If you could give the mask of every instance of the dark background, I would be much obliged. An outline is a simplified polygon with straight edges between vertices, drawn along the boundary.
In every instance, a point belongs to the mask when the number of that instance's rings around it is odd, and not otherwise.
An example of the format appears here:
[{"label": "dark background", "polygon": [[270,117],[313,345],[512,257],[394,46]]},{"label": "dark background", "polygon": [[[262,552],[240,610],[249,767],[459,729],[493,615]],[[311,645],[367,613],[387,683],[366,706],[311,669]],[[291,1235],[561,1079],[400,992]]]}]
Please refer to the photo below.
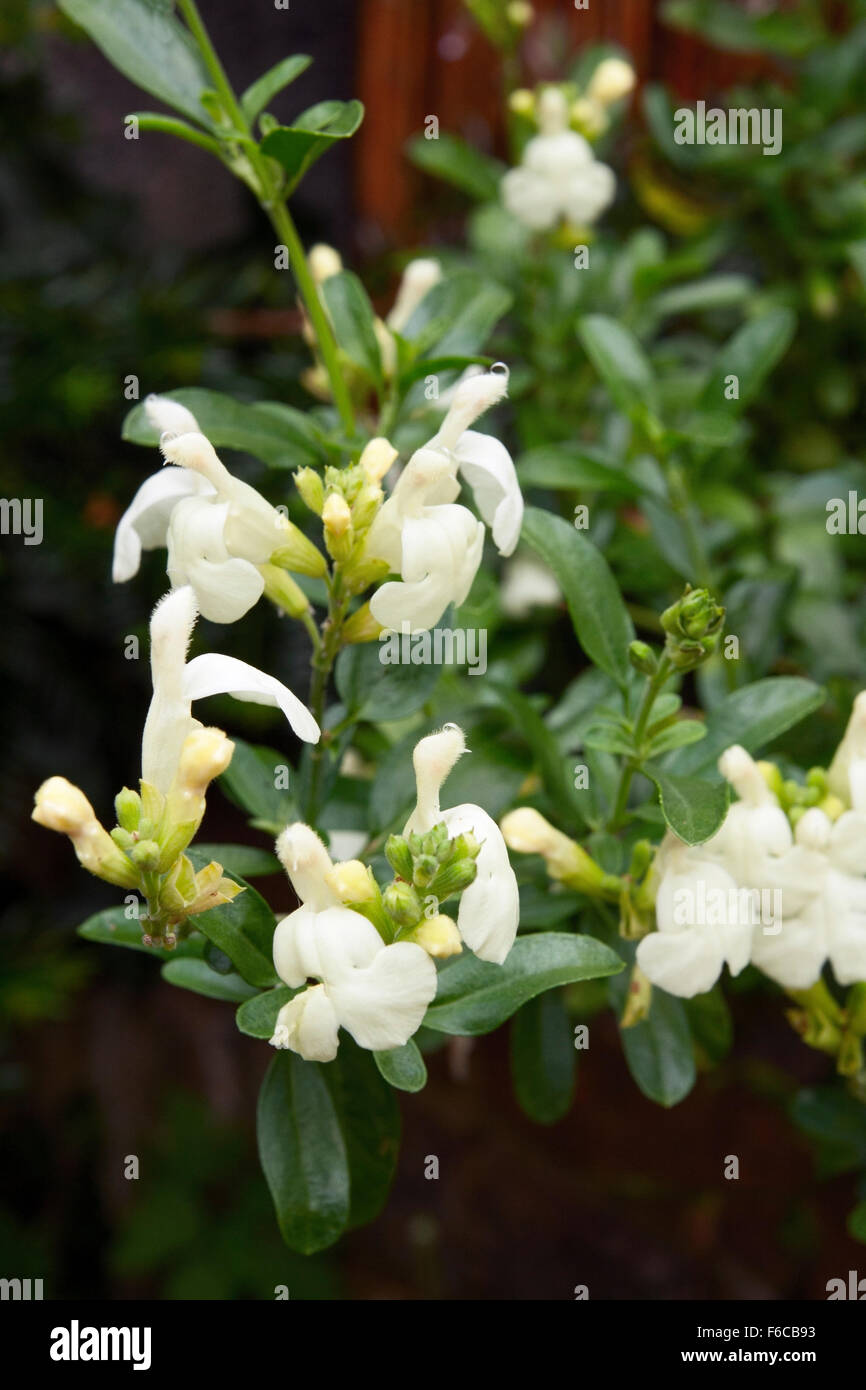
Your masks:
[{"label": "dark background", "polygon": [[[145,636],[148,608],[164,589],[163,556],[153,554],[129,587],[108,582],[114,524],[154,459],[120,440],[124,377],[135,372],[144,392],[193,384],[304,403],[295,379],[304,362],[289,283],[273,274],[272,235],[248,194],[203,153],[157,134],[124,141],[123,115],[150,105],[47,5],[11,0],[0,20],[0,116],[4,129],[0,167],[0,382],[3,495],[45,499],[45,540],[39,547],[2,537],[2,852],[7,879],[0,947],[2,1023],[0,1275],[44,1278],[46,1297],[268,1298],[280,1283],[295,1297],[567,1299],[583,1283],[593,1298],[823,1297],[826,1281],[856,1267],[863,1250],[843,1235],[851,1181],[816,1184],[808,1149],[782,1113],[795,1084],[826,1077],[827,1067],[752,996],[734,997],[738,1039],[731,1058],[672,1113],[644,1101],[626,1073],[613,1020],[594,1022],[572,1113],[550,1131],[529,1124],[510,1095],[506,1032],[472,1043],[460,1040],[430,1059],[431,1085],[403,1102],[405,1137],[396,1187],[384,1217],[328,1255],[305,1261],[281,1247],[254,1151],[254,1101],[269,1049],[236,1033],[230,1008],[165,986],[146,957],[77,941],[76,923],[112,901],[111,890],[80,872],[67,843],[26,819],[35,786],[55,772],[81,784],[104,815],[118,786],[135,778],[149,682],[145,661],[123,661],[126,635]],[[368,270],[373,291],[388,292],[393,248],[451,228],[451,212],[405,164],[401,144],[430,111],[485,146],[497,148],[499,84],[493,56],[455,4],[431,0],[294,0],[288,14],[263,1],[203,0],[203,13],[238,88],[290,50],[311,52],[316,64],[274,108],[286,115],[324,97],[362,97],[369,114],[359,139],[321,162],[305,183],[296,210],[304,241],[326,239]],[[685,98],[756,68],[659,29],[651,5],[606,1],[580,17],[581,36],[617,38],[632,50],[642,74],[671,80]],[[257,609],[239,629],[205,630],[204,643],[248,657],[296,685],[307,664],[302,642]],[[252,838],[236,811],[215,794],[206,826],[208,840]],[[528,80],[555,75],[556,46],[579,19],[566,11],[550,45],[530,51]],[[237,714],[237,732],[280,739],[277,727]],[[262,887],[277,908],[288,903],[279,879]],[[740,1181],[722,1179],[728,1154],[740,1156]],[[439,1156],[440,1180],[424,1179],[425,1157]],[[126,1156],[140,1157],[139,1181],[124,1178]]]}]

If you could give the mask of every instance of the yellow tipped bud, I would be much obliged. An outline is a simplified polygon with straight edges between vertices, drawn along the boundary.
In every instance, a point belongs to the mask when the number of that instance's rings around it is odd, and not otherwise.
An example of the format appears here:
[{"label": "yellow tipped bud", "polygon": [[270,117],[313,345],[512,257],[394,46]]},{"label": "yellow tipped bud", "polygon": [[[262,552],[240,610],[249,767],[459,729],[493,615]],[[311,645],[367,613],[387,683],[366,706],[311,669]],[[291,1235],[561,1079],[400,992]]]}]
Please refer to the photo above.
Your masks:
[{"label": "yellow tipped bud", "polygon": [[375,437],[366,445],[361,455],[359,462],[368,482],[376,484],[382,481],[398,457],[398,451],[385,437]]},{"label": "yellow tipped bud", "polygon": [[309,509],[320,516],[324,505],[324,491],[321,476],[313,469],[308,467],[298,470],[294,475],[295,483],[302,498]]},{"label": "yellow tipped bud", "polygon": [[618,58],[607,58],[600,63],[593,74],[588,86],[586,94],[589,99],[605,106],[610,105],[628,95],[635,88],[636,78],[634,68],[625,60]]},{"label": "yellow tipped bud", "polygon": [[462,953],[462,942],[456,925],[452,919],[442,913],[421,922],[412,933],[409,939],[423,948],[434,959],[443,959]]},{"label": "yellow tipped bud", "polygon": [[572,104],[571,111],[571,120],[585,136],[591,139],[602,135],[607,129],[609,122],[604,108],[597,100],[587,97],[579,99]]},{"label": "yellow tipped bud", "polygon": [[529,89],[515,89],[509,97],[509,107],[514,114],[527,117],[533,117],[535,110],[535,100],[534,93]]},{"label": "yellow tipped bud", "polygon": [[372,616],[368,603],[364,603],[344,624],[342,630],[342,639],[346,645],[357,644],[377,640],[385,628]]},{"label": "yellow tipped bud", "polygon": [[544,858],[550,876],[580,891],[597,895],[602,889],[606,877],[603,871],[579,845],[553,826],[538,812],[531,808],[523,807],[506,814],[501,823],[502,832],[508,846],[517,852],[538,854]]},{"label": "yellow tipped bud", "polygon": [[53,776],[42,784],[36,794],[32,819],[43,826],[73,838],[84,833],[98,822],[94,810],[82,791],[63,777]]},{"label": "yellow tipped bud", "polygon": [[265,581],[265,596],[291,617],[297,618],[303,615],[310,607],[309,601],[299,586],[284,569],[266,563],[258,567]]},{"label": "yellow tipped bud", "polygon": [[176,786],[184,792],[198,796],[203,795],[212,780],[226,770],[230,763],[235,746],[223,731],[214,727],[196,729],[184,739],[176,776]]},{"label": "yellow tipped bud", "polygon": [[345,499],[339,493],[331,493],[325,501],[322,513],[322,519],[327,533],[332,537],[343,537],[351,525],[351,511]]},{"label": "yellow tipped bud", "polygon": [[506,9],[506,16],[511,25],[517,28],[526,28],[533,22],[534,16],[533,6],[526,0],[511,0]]},{"label": "yellow tipped bud", "polygon": [[338,863],[325,874],[325,880],[343,903],[357,904],[376,900],[379,896],[379,890],[372,875],[371,870],[358,859]]},{"label": "yellow tipped bud", "polygon": [[310,250],[307,257],[309,269],[316,284],[320,285],[343,270],[343,264],[340,254],[332,247],[326,244],[320,243],[313,246]]}]

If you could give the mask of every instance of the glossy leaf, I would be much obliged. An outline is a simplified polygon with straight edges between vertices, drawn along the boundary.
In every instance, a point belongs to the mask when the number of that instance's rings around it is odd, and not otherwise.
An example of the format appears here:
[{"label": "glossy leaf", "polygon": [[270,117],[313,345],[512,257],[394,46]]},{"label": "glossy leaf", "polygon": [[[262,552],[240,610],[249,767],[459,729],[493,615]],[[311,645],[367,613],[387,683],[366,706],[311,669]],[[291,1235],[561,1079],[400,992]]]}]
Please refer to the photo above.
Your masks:
[{"label": "glossy leaf", "polygon": [[374,1054],[376,1064],[381,1074],[390,1086],[400,1090],[414,1093],[423,1089],[427,1081],[427,1068],[415,1041],[411,1039],[401,1047]]},{"label": "glossy leaf", "polygon": [[[274,468],[292,468],[322,461],[316,434],[302,413],[280,405],[279,414],[270,410],[269,403],[245,404],[221,393],[201,388],[186,388],[162,393],[169,399],[186,406],[195,417],[201,430],[216,448],[232,449],[248,453]],[[147,420],[144,403],[140,403],[126,416],[121,437],[136,444],[155,447],[158,443],[158,431]]]},{"label": "glossy leaf", "polygon": [[331,100],[318,103],[296,118],[291,126],[279,126],[267,134],[261,144],[262,151],[282,165],[288,177],[288,189],[292,191],[312,165],[338,141],[351,137],[358,129],[365,113],[362,103],[356,100],[346,102]]},{"label": "glossy leaf", "polygon": [[300,54],[290,56],[278,62],[246,89],[240,100],[240,104],[247,121],[251,124],[268,105],[273,97],[294,81],[311,65],[312,57]]},{"label": "glossy leaf", "polygon": [[245,890],[229,903],[198,914],[195,920],[197,928],[231,959],[240,975],[252,985],[269,986],[277,980],[272,963],[272,943],[275,924],[274,914],[263,898],[247,884]]},{"label": "glossy leaf", "polygon": [[621,1029],[623,1049],[630,1073],[644,1095],[659,1104],[670,1107],[680,1102],[691,1090],[696,1080],[696,1069],[691,1034],[683,1002],[658,988],[654,988],[648,1019],[631,1027]]},{"label": "glossy leaf", "polygon": [[650,763],[643,769],[655,784],[659,792],[661,808],[667,825],[688,845],[702,844],[718,830],[725,818],[729,803],[729,789],[726,783],[670,774]]},{"label": "glossy leaf", "polygon": [[576,1055],[573,1032],[561,991],[549,990],[526,1003],[513,1018],[510,1031],[510,1049],[511,1067],[516,1096],[524,1112],[537,1123],[552,1124],[562,1118],[570,1108],[575,1087]]},{"label": "glossy leaf", "polygon": [[204,959],[183,957],[166,961],[161,970],[162,977],[171,984],[211,998],[231,1002],[241,1002],[257,994],[256,987],[249,984],[237,973],[223,974],[215,972]]}]

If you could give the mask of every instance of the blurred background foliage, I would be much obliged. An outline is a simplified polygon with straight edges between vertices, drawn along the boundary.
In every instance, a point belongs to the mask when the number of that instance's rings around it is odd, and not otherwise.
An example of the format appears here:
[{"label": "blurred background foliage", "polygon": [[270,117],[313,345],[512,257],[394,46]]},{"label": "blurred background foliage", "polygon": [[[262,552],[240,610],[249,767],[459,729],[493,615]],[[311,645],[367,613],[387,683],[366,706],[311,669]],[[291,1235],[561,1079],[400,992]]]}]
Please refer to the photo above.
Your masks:
[{"label": "blurred background foliage", "polygon": [[[133,91],[47,2],[7,0],[0,22],[0,212],[0,370],[2,495],[45,498],[45,540],[37,547],[3,536],[2,851],[8,880],[0,938],[3,1147],[1,1272],[45,1278],[51,1297],[269,1298],[280,1284],[294,1297],[568,1297],[575,1282],[588,1282],[593,1297],[822,1297],[825,1280],[856,1264],[857,1248],[844,1235],[853,1172],[866,1167],[866,1139],[821,1089],[827,1067],[788,1033],[762,992],[735,981],[736,1049],[675,1112],[658,1111],[633,1092],[610,1020],[598,1022],[571,1114],[548,1132],[531,1127],[510,1097],[508,1039],[459,1040],[429,1060],[432,1085],[404,1109],[407,1142],[389,1213],[330,1256],[301,1261],[281,1246],[252,1149],[252,1099],[267,1058],[213,1002],[167,990],[136,952],[103,952],[72,937],[72,927],[106,902],[60,840],[33,830],[25,816],[35,786],[60,769],[103,806],[135,765],[149,682],[145,661],[121,661],[126,636],[145,637],[148,606],[165,588],[161,556],[151,556],[134,592],[107,583],[113,527],[151,459],[118,438],[130,373],[145,392],[189,385],[307,405],[298,377],[308,362],[288,284],[274,273],[269,237],[255,209],[195,151],[153,135],[123,143],[122,119]],[[864,421],[866,229],[864,74],[866,5],[741,5],[681,0],[659,7],[668,32],[732,54],[735,87],[699,91],[708,104],[782,107],[784,150],[674,146],[669,136],[680,95],[650,77],[598,146],[619,175],[619,199],[592,241],[592,276],[576,274],[569,254],[542,254],[503,217],[491,189],[530,132],[515,120],[474,159],[456,137],[419,184],[414,237],[454,266],[476,264],[515,296],[491,349],[516,364],[509,418],[526,488],[563,515],[590,497],[593,535],[605,548],[641,623],[682,584],[681,536],[613,491],[553,481],[566,463],[642,459],[647,421],[618,412],[573,327],[580,314],[609,314],[635,335],[653,365],[665,428],[682,426],[683,402],[697,401],[720,345],[765,314],[789,310],[792,325],[734,439],[677,437],[673,466],[688,472],[708,570],[744,643],[735,681],[800,670],[829,685],[828,709],[796,732],[797,759],[807,767],[831,750],[866,668],[861,537],[827,536],[825,501],[866,485]],[[212,0],[206,16],[241,85],[290,48],[315,56],[304,95],[352,96],[386,5],[335,0],[285,25],[285,17]],[[602,691],[573,685],[576,652],[561,614],[508,615],[483,571],[460,620],[496,633],[494,676],[542,686],[558,700],[549,722],[569,751]],[[388,304],[402,254],[357,187],[370,147],[332,154],[306,183],[298,214],[304,241],[329,240],[363,268],[375,300]],[[507,808],[524,772],[509,717],[493,695],[476,707],[469,740],[493,750],[483,768],[494,814]],[[429,70],[499,62],[460,6],[401,0],[430,16]],[[259,605],[242,626],[218,629],[220,648],[251,659],[268,649],[270,669],[291,684],[305,665],[304,646]],[[611,43],[573,52],[553,11],[543,4],[522,77],[581,80]],[[206,832],[213,842],[251,838],[227,798],[214,797]],[[736,1193],[718,1182],[719,1153],[740,1153],[745,1173]],[[807,1143],[783,1116],[791,1104],[802,1132],[824,1140],[820,1189]],[[256,740],[268,716],[234,708],[231,728]],[[719,668],[702,677],[701,702],[709,709],[727,687]],[[476,683],[446,676],[443,694],[469,705]],[[423,1181],[424,1155],[440,1155],[447,1179]],[[261,886],[277,909],[289,903],[279,878]],[[577,1017],[594,1016],[597,1000],[571,999]],[[122,1176],[127,1155],[140,1157],[138,1181]],[[391,4],[398,52],[404,8]],[[232,460],[254,482],[262,465]]]}]

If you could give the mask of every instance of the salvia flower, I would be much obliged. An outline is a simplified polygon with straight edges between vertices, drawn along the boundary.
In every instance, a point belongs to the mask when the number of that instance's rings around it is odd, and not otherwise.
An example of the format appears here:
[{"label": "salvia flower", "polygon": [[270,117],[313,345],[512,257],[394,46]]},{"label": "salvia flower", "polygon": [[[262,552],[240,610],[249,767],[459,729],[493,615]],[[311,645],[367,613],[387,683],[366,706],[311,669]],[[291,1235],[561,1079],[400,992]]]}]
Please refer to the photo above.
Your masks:
[{"label": "salvia flower", "polygon": [[[142,550],[168,546],[168,574],[174,587],[193,586],[201,614],[214,622],[233,622],[243,616],[265,592],[268,562],[302,573],[321,575],[325,569],[324,558],[299,529],[248,484],[234,477],[223,464],[188,410],[165,398],[149,397],[145,407],[152,424],[164,428],[160,443],[168,467],[144,482],[117,527],[112,575],[117,583],[131,578],[138,570]],[[178,435],[171,426],[184,428]]]},{"label": "salvia flower", "polygon": [[[274,1047],[292,1049],[307,1060],[330,1061],[337,1055],[339,1027],[344,1027],[361,1047],[378,1051],[402,1046],[416,1032],[437,989],[436,969],[429,955],[420,946],[407,942],[386,943],[369,919],[341,904],[333,865],[323,843],[310,827],[298,823],[287,828],[277,840],[277,852],[302,905],[279,923],[274,934],[273,951],[274,967],[283,982],[300,991],[279,1012],[271,1042]],[[318,983],[302,988],[310,978]]]},{"label": "salvia flower", "polygon": [[[467,803],[443,810],[440,806],[441,785],[465,750],[465,736],[457,725],[449,724],[441,731],[423,738],[416,746],[413,755],[417,792],[416,806],[405,827],[404,835],[427,833],[443,823],[449,837],[471,836],[480,846],[474,857],[475,873],[468,885],[462,888],[456,926],[464,942],[482,959],[501,964],[506,958],[516,937],[519,918],[519,895],[517,881],[509,861],[506,845],[499,827],[481,807]],[[435,878],[430,879],[435,892]]]},{"label": "salvia flower", "polygon": [[539,134],[526,144],[520,166],[507,172],[502,179],[501,192],[505,207],[522,223],[533,230],[550,230],[564,219],[581,228],[593,224],[614,199],[616,188],[614,172],[595,158],[590,144],[584,137],[569,129],[569,112],[565,95],[558,88],[547,88],[538,101]]},{"label": "salvia flower", "polygon": [[370,611],[383,628],[416,632],[432,628],[451,603],[460,604],[466,599],[481,560],[485,532],[483,524],[455,500],[460,492],[459,473],[469,483],[484,521],[491,526],[494,543],[503,556],[513,553],[522,525],[523,503],[512,459],[500,441],[469,429],[479,415],[503,398],[507,391],[507,372],[493,371],[469,378],[460,385],[438,433],[412,456],[371,526],[367,540],[366,555],[386,562],[402,580],[384,583],[370,599]]}]

